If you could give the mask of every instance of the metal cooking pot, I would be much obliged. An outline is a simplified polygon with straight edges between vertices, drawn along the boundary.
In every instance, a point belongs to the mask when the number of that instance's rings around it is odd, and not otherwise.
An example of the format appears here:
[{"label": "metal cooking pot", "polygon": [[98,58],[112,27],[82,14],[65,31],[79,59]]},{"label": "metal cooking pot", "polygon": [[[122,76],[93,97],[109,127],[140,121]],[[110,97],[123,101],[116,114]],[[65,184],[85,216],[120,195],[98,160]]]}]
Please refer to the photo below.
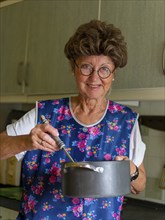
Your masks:
[{"label": "metal cooking pot", "polygon": [[67,162],[62,164],[62,188],[64,196],[84,198],[84,197],[91,198],[113,197],[130,193],[130,164],[129,159],[125,161],[96,161],[74,162]]}]

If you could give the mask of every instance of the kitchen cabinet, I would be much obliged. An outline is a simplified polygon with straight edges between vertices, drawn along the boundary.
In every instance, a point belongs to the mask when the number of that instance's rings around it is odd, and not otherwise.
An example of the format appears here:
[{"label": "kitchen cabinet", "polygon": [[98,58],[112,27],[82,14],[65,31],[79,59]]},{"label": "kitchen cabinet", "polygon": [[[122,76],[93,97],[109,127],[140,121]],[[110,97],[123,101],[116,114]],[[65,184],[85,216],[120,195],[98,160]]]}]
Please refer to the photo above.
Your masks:
[{"label": "kitchen cabinet", "polygon": [[6,7],[0,8],[0,25],[1,29],[0,34],[0,45],[1,49],[0,58],[0,90],[1,94],[20,94],[24,91],[23,84],[24,84],[23,79],[23,74],[25,55],[27,28],[27,13],[24,6],[25,2],[20,3],[16,4]]},{"label": "kitchen cabinet", "polygon": [[66,43],[75,30],[80,24],[88,21],[92,19],[97,18],[98,6],[98,1],[69,1],[54,1],[50,2],[43,1],[38,4],[38,1],[31,4],[31,16],[30,35],[28,53],[29,70],[30,84],[28,88],[28,94],[52,94],[50,93],[60,94],[75,93],[76,89],[70,67],[66,58],[64,54],[64,47]]},{"label": "kitchen cabinet", "polygon": [[1,49],[0,58],[0,92],[3,102],[9,101],[13,101],[13,96],[16,101],[31,99],[34,100],[55,95],[64,96],[70,94],[76,93],[76,89],[70,67],[63,51],[65,43],[79,25],[90,20],[99,18],[114,24],[122,30],[128,45],[128,63],[126,67],[122,69],[118,69],[111,96],[115,93],[115,100],[119,100],[138,99],[139,92],[144,94],[140,98],[148,99],[148,95],[152,93],[152,97],[157,98],[156,88],[159,90],[158,99],[162,99],[162,93],[164,85],[164,75],[162,71],[162,58],[165,36],[165,2],[162,0],[158,1],[140,0],[142,1],[131,0],[95,0],[91,1],[87,0],[64,0],[48,1],[35,0],[31,1],[23,1],[0,9],[0,22],[1,27],[0,38]]},{"label": "kitchen cabinet", "polygon": [[76,88],[69,64],[64,54],[64,47],[66,42],[80,24],[88,21],[92,19],[96,19],[98,15],[98,0],[94,1],[73,0],[67,1],[68,0],[56,1],[37,1],[26,1],[1,9],[2,25],[2,37],[3,41],[1,43],[3,47],[1,54],[1,95],[16,94],[32,95],[41,94],[67,94],[76,92]]},{"label": "kitchen cabinet", "polygon": [[124,36],[126,40],[128,49],[128,63],[126,67],[122,69],[117,69],[116,80],[113,85],[115,89],[147,88],[160,87],[165,86],[165,76],[162,70],[163,49],[165,45],[165,1],[163,0],[156,1],[144,0],[139,1],[133,0],[117,0],[119,1],[111,0],[101,0],[101,20],[105,20],[113,24],[121,29]]}]

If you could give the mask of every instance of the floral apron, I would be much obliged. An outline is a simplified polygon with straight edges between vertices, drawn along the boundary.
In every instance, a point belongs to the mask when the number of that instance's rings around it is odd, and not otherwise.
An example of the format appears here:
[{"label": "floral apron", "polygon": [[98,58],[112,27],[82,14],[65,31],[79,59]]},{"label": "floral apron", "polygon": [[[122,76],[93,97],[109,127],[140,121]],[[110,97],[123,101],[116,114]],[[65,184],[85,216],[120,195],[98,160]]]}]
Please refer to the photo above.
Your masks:
[{"label": "floral apron", "polygon": [[[122,196],[107,198],[71,198],[62,196],[61,181],[61,163],[70,161],[62,149],[53,153],[40,150],[33,150],[26,153],[22,162],[22,176],[23,192],[20,210],[17,220],[79,220],[119,220],[124,197]],[[129,156],[129,152],[130,136],[137,117],[137,114],[127,107],[124,106],[111,101],[109,101],[104,117],[97,123],[86,126],[77,121],[73,116],[69,106],[69,97],[56,100],[50,100],[38,102],[38,123],[42,123],[39,116],[43,115],[49,120],[53,127],[57,128],[61,138],[65,144],[68,151],[75,161],[97,161],[114,160],[117,155]]]}]

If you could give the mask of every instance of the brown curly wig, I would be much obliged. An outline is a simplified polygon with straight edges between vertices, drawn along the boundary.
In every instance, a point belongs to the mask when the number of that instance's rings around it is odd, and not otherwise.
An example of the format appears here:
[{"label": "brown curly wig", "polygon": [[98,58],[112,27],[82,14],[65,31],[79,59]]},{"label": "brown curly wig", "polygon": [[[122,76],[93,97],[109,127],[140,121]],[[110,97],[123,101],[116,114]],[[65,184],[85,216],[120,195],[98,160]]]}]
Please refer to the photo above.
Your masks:
[{"label": "brown curly wig", "polygon": [[122,35],[121,31],[112,24],[108,24],[105,22],[98,20],[93,20],[88,23],[83,24],[79,26],[75,33],[69,40],[66,44],[64,50],[66,56],[69,60],[72,68],[74,71],[75,66],[75,62],[79,57],[83,56],[98,55],[102,55],[109,56],[112,60],[116,68],[120,66],[120,68],[125,66],[127,62],[127,52],[126,41],[125,43],[124,38]]}]

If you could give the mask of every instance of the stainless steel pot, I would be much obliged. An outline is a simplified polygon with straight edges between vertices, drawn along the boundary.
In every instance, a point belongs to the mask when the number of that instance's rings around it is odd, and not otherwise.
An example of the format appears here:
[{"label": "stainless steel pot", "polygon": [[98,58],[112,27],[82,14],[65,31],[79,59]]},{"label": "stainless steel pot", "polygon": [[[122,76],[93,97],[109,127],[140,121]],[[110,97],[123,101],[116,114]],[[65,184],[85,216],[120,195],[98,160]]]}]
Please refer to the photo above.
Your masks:
[{"label": "stainless steel pot", "polygon": [[64,196],[84,198],[84,197],[91,198],[113,197],[115,196],[124,195],[130,193],[130,163],[127,159],[127,161],[97,161],[75,162],[67,162],[62,164],[62,188]]}]

